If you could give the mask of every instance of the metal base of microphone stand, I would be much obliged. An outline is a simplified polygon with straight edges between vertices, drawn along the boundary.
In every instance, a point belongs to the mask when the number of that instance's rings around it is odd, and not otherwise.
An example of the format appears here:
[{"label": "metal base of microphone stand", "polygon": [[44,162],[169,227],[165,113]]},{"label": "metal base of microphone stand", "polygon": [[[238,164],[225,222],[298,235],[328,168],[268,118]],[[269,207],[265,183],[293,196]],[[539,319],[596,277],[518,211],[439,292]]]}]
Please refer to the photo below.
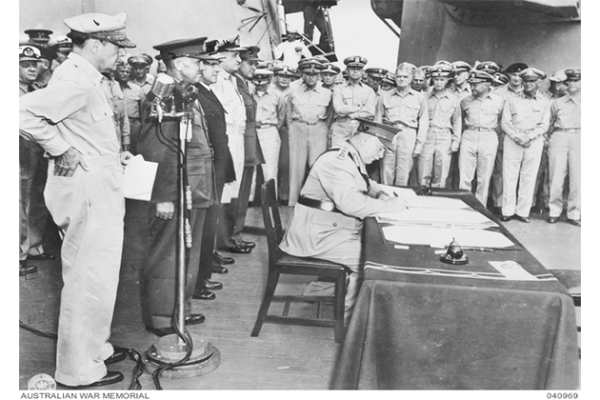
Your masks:
[{"label": "metal base of microphone stand", "polygon": [[[192,354],[189,360],[183,364],[166,370],[161,373],[159,377],[174,379],[178,379],[199,376],[209,373],[217,369],[220,364],[220,353],[218,349],[210,344],[203,336],[190,334],[193,342]],[[152,373],[159,367],[167,363],[174,363],[180,361],[185,356],[187,351],[186,344],[175,334],[171,334],[163,337],[143,354],[142,359],[148,372]]]}]

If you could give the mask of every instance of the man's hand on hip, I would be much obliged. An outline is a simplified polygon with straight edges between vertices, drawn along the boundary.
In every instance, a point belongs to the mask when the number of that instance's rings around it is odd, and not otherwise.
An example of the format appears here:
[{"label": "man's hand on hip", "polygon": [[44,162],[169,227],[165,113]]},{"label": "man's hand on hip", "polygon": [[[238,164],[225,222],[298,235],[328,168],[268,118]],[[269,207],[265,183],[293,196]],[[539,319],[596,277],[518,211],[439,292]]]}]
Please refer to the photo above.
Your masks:
[{"label": "man's hand on hip", "polygon": [[88,168],[85,162],[81,153],[77,149],[70,147],[67,151],[60,155],[55,158],[54,163],[54,175],[59,176],[72,177],[75,171],[79,164],[86,171],[88,171]]}]

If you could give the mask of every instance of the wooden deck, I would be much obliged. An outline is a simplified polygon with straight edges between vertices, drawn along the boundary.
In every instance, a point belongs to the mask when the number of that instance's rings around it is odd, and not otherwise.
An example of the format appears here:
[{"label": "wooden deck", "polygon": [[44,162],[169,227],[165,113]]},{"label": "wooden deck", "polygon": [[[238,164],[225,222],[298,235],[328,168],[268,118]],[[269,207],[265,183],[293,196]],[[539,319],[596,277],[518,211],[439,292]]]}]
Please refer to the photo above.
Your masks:
[{"label": "wooden deck", "polygon": [[[221,352],[221,364],[215,371],[200,377],[181,379],[160,379],[164,390],[182,389],[195,390],[228,389],[233,390],[243,389],[318,390],[328,389],[340,345],[335,344],[332,328],[305,327],[265,324],[258,338],[250,337],[265,285],[267,265],[266,240],[262,232],[262,219],[258,207],[249,208],[245,239],[257,242],[257,248],[249,255],[233,255],[236,261],[227,275],[213,274],[213,279],[223,283],[224,287],[213,301],[193,300],[193,311],[206,315],[205,323],[187,328],[194,333],[203,335]],[[144,251],[140,233],[136,228],[135,219],[142,217],[141,210],[129,207],[128,211],[126,236],[120,283],[112,329],[111,343],[135,349],[142,354],[159,338],[145,330],[140,315],[138,275]],[[538,215],[533,214],[532,224],[509,221],[506,226],[547,268],[581,269],[581,230],[564,223],[549,225]],[[60,262],[38,262],[39,273],[20,278],[19,308],[21,321],[37,329],[56,333],[61,281]],[[54,374],[56,344],[55,340],[40,337],[19,328],[19,389],[26,389],[28,379],[39,373]],[[109,367],[124,373],[125,381],[97,390],[123,390],[128,387],[134,363],[128,360]],[[283,292],[301,293],[310,277],[286,277],[280,285]],[[150,374],[146,373],[139,378],[144,390],[153,390],[154,386]],[[313,311],[311,304],[292,310],[296,313],[305,314]],[[281,210],[285,225],[291,209],[282,206]],[[57,254],[58,240],[50,240],[48,246]]]}]

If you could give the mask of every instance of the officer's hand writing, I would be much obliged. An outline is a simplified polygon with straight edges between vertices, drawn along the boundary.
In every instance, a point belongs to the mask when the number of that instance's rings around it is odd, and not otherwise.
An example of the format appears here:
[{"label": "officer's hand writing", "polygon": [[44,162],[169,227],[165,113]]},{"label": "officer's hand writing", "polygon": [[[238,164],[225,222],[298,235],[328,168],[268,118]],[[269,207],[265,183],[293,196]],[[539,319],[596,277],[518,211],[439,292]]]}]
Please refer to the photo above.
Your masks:
[{"label": "officer's hand writing", "polygon": [[408,200],[402,197],[391,197],[387,200],[387,202],[391,203],[394,209],[398,211],[398,212],[403,211],[407,208],[408,202]]},{"label": "officer's hand writing", "polygon": [[120,153],[120,161],[122,165],[127,165],[134,156],[131,152],[127,151],[124,151]]},{"label": "officer's hand writing", "polygon": [[391,196],[387,194],[387,193],[383,191],[379,191],[376,196],[377,199],[382,200],[387,200],[391,198]]},{"label": "officer's hand writing", "polygon": [[76,148],[70,147],[67,151],[60,155],[55,158],[54,163],[54,175],[59,176],[72,177],[78,165],[80,165],[85,171],[89,171],[87,165],[83,159],[82,155]]},{"label": "officer's hand writing", "polygon": [[161,203],[157,203],[155,216],[160,219],[169,220],[173,218],[174,212],[175,207],[173,202],[163,202]]}]

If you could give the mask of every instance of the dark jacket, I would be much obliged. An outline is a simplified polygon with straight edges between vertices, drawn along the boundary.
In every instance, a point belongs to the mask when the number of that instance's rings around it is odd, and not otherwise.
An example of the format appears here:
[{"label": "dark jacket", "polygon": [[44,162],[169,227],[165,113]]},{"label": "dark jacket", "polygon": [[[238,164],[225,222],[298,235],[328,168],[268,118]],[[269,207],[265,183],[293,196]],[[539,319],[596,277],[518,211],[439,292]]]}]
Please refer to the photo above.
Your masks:
[{"label": "dark jacket", "polygon": [[261,164],[265,162],[263,156],[260,145],[256,129],[256,107],[257,105],[245,81],[241,77],[234,73],[237,81],[238,90],[243,98],[246,111],[246,127],[244,136],[245,166],[253,166]]},{"label": "dark jacket", "polygon": [[[158,162],[158,167],[151,198],[151,203],[156,203],[172,201],[176,203],[178,196],[178,190],[177,186],[178,176],[177,168],[178,160],[176,149],[178,145],[179,120],[163,119],[160,131],[157,118],[151,116],[152,101],[148,97],[143,103],[140,117],[142,126],[138,144],[138,151],[146,161]],[[216,197],[212,155],[212,151],[201,112],[196,101],[192,105],[194,118],[192,129],[192,139],[187,145],[187,175],[192,194],[192,207],[197,208],[206,208],[216,203]],[[164,142],[169,142],[170,146],[165,145]]]},{"label": "dark jacket", "polygon": [[225,110],[220,102],[214,93],[201,84],[197,84],[198,92],[198,99],[203,109],[207,125],[209,140],[214,152],[214,165],[216,181],[217,185],[235,181],[236,177],[232,158],[228,144],[228,137],[226,133],[226,129]]}]

